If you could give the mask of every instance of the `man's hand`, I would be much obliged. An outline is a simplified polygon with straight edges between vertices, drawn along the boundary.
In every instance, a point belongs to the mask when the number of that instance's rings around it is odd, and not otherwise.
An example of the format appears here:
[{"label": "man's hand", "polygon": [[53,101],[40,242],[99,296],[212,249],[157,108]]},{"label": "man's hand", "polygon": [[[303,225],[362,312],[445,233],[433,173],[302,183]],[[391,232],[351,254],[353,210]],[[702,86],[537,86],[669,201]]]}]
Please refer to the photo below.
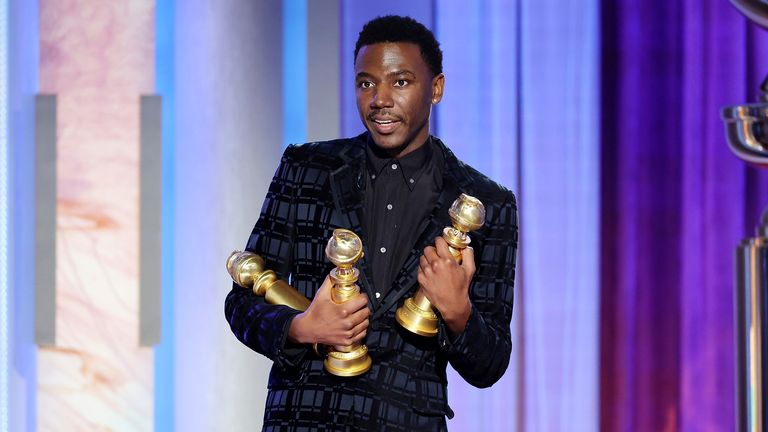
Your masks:
[{"label": "man's hand", "polygon": [[344,346],[360,341],[365,337],[369,323],[368,318],[370,314],[367,295],[361,294],[346,302],[337,305],[331,298],[332,281],[327,276],[307,310],[294,318],[289,328],[288,339],[294,343],[307,344],[312,344],[316,343],[325,345]]},{"label": "man's hand", "polygon": [[473,249],[468,247],[462,251],[462,263],[458,264],[451,254],[447,242],[441,237],[437,237],[434,246],[426,247],[420,260],[417,278],[423,292],[433,305],[440,313],[450,332],[455,336],[463,332],[471,312],[471,307],[469,297],[469,286],[476,269],[475,266]]}]

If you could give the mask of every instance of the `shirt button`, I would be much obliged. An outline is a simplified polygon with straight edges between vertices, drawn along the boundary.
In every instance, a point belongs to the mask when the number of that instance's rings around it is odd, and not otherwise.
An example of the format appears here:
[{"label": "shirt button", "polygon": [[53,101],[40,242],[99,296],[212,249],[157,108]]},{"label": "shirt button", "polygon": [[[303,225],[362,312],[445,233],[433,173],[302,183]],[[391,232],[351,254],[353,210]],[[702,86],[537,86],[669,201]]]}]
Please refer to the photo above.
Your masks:
[{"label": "shirt button", "polygon": [[377,293],[376,291],[375,296],[377,299],[381,297],[381,295],[378,291]]},{"label": "shirt button", "polygon": [[397,164],[394,164],[394,162],[391,166],[392,169],[395,170],[397,169]]},{"label": "shirt button", "polygon": [[381,247],[380,250],[381,253],[385,253],[386,252],[386,248],[385,247]]},{"label": "shirt button", "polygon": [[392,210],[393,207],[392,204],[387,204],[387,208],[388,210]]},{"label": "shirt button", "polygon": [[409,181],[412,185],[414,183],[414,179],[412,178],[410,178]]},{"label": "shirt button", "polygon": [[371,176],[371,179],[375,179],[376,177],[375,173],[374,175],[373,173]]}]

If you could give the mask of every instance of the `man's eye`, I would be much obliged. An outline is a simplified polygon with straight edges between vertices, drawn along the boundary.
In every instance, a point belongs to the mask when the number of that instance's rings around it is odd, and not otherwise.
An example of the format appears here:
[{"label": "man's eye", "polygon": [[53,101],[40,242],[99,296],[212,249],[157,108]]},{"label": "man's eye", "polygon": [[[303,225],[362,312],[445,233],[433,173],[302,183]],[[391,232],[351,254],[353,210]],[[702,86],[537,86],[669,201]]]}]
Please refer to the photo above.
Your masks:
[{"label": "man's eye", "polygon": [[402,87],[407,85],[409,81],[401,79],[396,81],[395,84],[396,87]]},{"label": "man's eye", "polygon": [[359,83],[359,87],[365,89],[367,89],[373,87],[373,83],[369,81],[364,81]]}]

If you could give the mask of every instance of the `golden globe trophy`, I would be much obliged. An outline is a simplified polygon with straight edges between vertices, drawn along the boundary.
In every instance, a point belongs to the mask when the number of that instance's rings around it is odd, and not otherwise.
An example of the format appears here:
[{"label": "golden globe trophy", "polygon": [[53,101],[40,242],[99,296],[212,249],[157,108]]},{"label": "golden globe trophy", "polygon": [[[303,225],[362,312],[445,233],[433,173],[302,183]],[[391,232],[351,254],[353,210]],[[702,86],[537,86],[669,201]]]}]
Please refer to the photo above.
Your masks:
[{"label": "golden globe trophy", "polygon": [[[360,288],[356,283],[359,277],[359,270],[353,266],[363,255],[363,248],[361,239],[352,231],[344,229],[335,229],[326,246],[325,252],[328,259],[337,267],[331,271],[330,276],[333,286],[331,290],[331,300],[338,304],[346,302],[360,294]],[[364,373],[370,369],[372,362],[366,346],[358,342],[347,346],[335,346],[329,349],[324,364],[327,371],[338,376],[356,376]]]},{"label": "golden globe trophy", "polygon": [[[481,227],[485,220],[485,208],[479,200],[469,195],[461,194],[453,203],[448,211],[453,227],[444,227],[442,236],[448,244],[450,252],[457,262],[461,263],[462,251],[469,245],[471,240],[467,234]],[[406,299],[403,305],[397,309],[395,317],[400,325],[413,333],[423,336],[432,337],[437,335],[438,329],[438,319],[430,302],[423,293],[420,286],[413,297]]]},{"label": "golden globe trophy", "polygon": [[[274,271],[266,269],[264,260],[255,253],[247,251],[234,251],[229,256],[226,264],[228,272],[235,283],[247,289],[252,289],[253,293],[264,298],[269,304],[284,305],[300,311],[305,311],[312,302],[282,279],[278,279]],[[344,229],[336,229],[327,244],[325,252],[330,261],[337,266],[329,275],[334,285],[331,289],[331,299],[338,304],[349,300],[359,294],[360,290],[356,282],[359,277],[359,270],[353,266],[362,256],[362,242],[354,232]],[[358,343],[348,346],[336,346],[328,351],[324,366],[329,373],[339,376],[356,376],[364,373],[370,369],[372,362],[366,346]],[[316,343],[313,350],[320,356]]]},{"label": "golden globe trophy", "polygon": [[300,311],[305,311],[311,303],[309,299],[304,296],[282,279],[278,279],[274,271],[266,269],[264,260],[257,254],[247,251],[234,251],[229,256],[226,263],[228,273],[237,285],[252,290],[254,294],[264,297],[267,302],[271,304],[284,305]]},{"label": "golden globe trophy", "polygon": [[[761,224],[757,227],[755,236],[743,239],[736,249],[735,258],[735,297],[736,393],[736,430],[746,432],[768,432],[768,394],[766,394],[767,378],[764,374],[768,369],[768,310],[766,306],[768,299],[768,208],[763,212]],[[768,167],[768,77],[761,86],[760,102],[726,107],[721,112],[726,128],[727,142],[732,151],[745,162],[761,167]],[[731,0],[732,4],[753,22],[768,29],[768,0]]]}]

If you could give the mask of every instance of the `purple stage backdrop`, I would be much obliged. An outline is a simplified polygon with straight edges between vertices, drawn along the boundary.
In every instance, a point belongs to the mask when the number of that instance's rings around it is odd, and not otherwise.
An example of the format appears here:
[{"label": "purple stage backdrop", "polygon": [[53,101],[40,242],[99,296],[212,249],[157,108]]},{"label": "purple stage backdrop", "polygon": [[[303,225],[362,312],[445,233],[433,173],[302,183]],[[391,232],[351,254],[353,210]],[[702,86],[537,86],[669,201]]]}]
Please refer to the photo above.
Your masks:
[{"label": "purple stage backdrop", "polygon": [[756,101],[759,82],[768,71],[768,34],[753,27],[726,1],[651,1],[620,0],[602,3],[601,157],[601,431],[734,431],[734,410],[733,249],[740,239],[753,233],[762,205],[768,205],[768,177],[747,166],[728,151],[718,110],[723,106]]}]

